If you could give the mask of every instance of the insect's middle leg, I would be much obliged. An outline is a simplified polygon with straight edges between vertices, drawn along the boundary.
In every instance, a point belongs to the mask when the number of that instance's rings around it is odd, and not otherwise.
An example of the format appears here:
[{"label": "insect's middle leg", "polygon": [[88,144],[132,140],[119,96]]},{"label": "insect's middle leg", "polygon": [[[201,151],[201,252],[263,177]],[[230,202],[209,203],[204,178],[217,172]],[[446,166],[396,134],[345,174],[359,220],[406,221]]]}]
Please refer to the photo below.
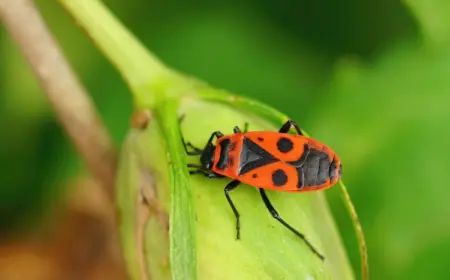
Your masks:
[{"label": "insect's middle leg", "polygon": [[298,134],[301,135],[303,135],[300,128],[298,124],[292,120],[288,120],[279,130],[280,133],[285,133],[289,132],[290,128],[293,126]]},{"label": "insect's middle leg", "polygon": [[240,215],[235,206],[229,195],[229,192],[235,189],[240,183],[240,181],[236,180],[234,180],[228,184],[225,188],[224,190],[226,198],[230,205],[236,218],[236,230],[237,232],[236,239],[240,239]]},{"label": "insect's middle leg", "polygon": [[313,246],[306,238],[303,234],[299,232],[283,220],[273,206],[267,196],[264,190],[261,187],[260,192],[261,196],[266,207],[274,218],[279,222],[304,241],[314,254],[316,254],[323,261],[325,257],[316,250]]}]

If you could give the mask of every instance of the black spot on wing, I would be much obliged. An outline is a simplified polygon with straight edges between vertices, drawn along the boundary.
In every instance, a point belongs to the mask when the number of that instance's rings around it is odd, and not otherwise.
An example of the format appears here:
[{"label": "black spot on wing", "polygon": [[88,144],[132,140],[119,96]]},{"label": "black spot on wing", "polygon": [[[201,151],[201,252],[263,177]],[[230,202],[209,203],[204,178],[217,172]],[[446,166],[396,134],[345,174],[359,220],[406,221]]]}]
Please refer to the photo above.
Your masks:
[{"label": "black spot on wing", "polygon": [[288,180],[287,174],[281,169],[278,169],[272,173],[272,180],[274,185],[278,187],[280,187],[286,184]]},{"label": "black spot on wing", "polygon": [[287,153],[293,149],[293,145],[294,145],[292,141],[288,138],[284,137],[280,137],[280,138],[277,142],[277,149],[282,153]]}]

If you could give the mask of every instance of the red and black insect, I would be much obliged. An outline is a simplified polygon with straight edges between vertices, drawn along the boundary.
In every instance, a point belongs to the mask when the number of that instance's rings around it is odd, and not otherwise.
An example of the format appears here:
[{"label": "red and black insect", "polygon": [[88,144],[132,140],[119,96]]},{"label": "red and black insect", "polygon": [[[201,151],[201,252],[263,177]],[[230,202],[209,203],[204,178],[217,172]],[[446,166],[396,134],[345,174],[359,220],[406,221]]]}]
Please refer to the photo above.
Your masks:
[{"label": "red and black insect", "polygon": [[[237,126],[233,129],[234,134],[225,135],[218,131],[212,133],[204,149],[195,148],[192,144],[183,142],[187,155],[200,155],[200,164],[188,164],[191,174],[201,173],[210,178],[220,178],[226,177],[234,179],[224,189],[225,195],[236,217],[237,239],[240,239],[240,215],[230,197],[229,193],[241,183],[247,184],[258,188],[264,204],[274,218],[303,240],[316,255],[323,260],[324,256],[317,251],[303,235],[283,220],[273,206],[265,193],[265,189],[288,192],[304,192],[325,189],[335,184],[341,177],[342,168],[340,160],[333,150],[318,141],[303,135],[298,125],[290,119],[277,132],[261,131],[247,132],[247,123],[243,133]],[[296,130],[298,135],[288,133],[292,125]],[[215,145],[212,143],[216,137]]]}]

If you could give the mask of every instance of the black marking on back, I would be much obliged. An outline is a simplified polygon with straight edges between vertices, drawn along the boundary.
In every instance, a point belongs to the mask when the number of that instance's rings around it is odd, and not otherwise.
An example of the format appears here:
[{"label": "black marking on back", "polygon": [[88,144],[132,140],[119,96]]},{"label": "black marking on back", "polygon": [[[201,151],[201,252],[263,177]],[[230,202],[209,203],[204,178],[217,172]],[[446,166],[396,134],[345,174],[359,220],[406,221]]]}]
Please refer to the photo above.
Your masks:
[{"label": "black marking on back", "polygon": [[252,178],[257,178],[258,176],[255,172],[253,175],[252,173]]},{"label": "black marking on back", "polygon": [[282,169],[278,169],[272,173],[272,181],[275,186],[280,187],[286,184],[288,180],[288,177],[286,173]]},{"label": "black marking on back", "polygon": [[306,186],[313,186],[322,184],[326,182],[330,176],[330,162],[328,156],[325,152],[313,149],[311,149],[307,158],[301,169],[303,169],[304,176],[304,180],[303,185]]},{"label": "black marking on back", "polygon": [[257,137],[257,139],[259,142],[263,142],[264,140],[265,139],[261,137]]},{"label": "black marking on back", "polygon": [[278,141],[277,142],[277,149],[282,153],[287,153],[291,151],[293,149],[294,145],[292,141],[288,138],[284,137],[280,137]]},{"label": "black marking on back", "polygon": [[221,150],[219,159],[215,167],[221,170],[224,170],[229,162],[228,153],[229,155],[230,143],[230,139],[225,139],[221,141],[220,142],[220,146]]},{"label": "black marking on back", "polygon": [[240,164],[241,166],[238,174],[241,175],[260,167],[278,161],[278,160],[269,153],[248,138],[244,137],[243,144],[241,151],[240,158]]}]

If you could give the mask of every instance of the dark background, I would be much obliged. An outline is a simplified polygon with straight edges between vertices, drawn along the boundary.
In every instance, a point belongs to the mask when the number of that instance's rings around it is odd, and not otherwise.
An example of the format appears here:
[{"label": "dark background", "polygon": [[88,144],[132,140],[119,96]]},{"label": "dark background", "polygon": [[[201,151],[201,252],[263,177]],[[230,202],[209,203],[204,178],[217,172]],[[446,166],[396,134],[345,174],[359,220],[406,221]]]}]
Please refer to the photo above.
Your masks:
[{"label": "dark background", "polygon": [[[169,66],[204,80],[214,86],[262,101],[291,116],[310,134],[333,147],[340,156],[344,165],[343,176],[357,208],[367,238],[372,279],[444,279],[449,275],[450,247],[449,197],[450,147],[450,26],[445,21],[450,12],[444,1],[433,4],[419,1],[355,0],[281,1],[252,0],[242,1],[192,1],[104,0],[106,4],[137,37]],[[57,203],[67,188],[67,182],[86,174],[75,151],[63,133],[27,64],[8,35],[0,28],[0,169],[0,224],[3,236],[15,236],[40,227],[50,214],[58,210]],[[55,1],[39,0],[38,5],[73,66],[92,95],[117,145],[121,143],[127,131],[131,109],[130,93],[117,72],[96,49],[63,9]],[[338,189],[326,192],[354,267],[359,267],[359,258],[352,226],[340,199]]]}]

